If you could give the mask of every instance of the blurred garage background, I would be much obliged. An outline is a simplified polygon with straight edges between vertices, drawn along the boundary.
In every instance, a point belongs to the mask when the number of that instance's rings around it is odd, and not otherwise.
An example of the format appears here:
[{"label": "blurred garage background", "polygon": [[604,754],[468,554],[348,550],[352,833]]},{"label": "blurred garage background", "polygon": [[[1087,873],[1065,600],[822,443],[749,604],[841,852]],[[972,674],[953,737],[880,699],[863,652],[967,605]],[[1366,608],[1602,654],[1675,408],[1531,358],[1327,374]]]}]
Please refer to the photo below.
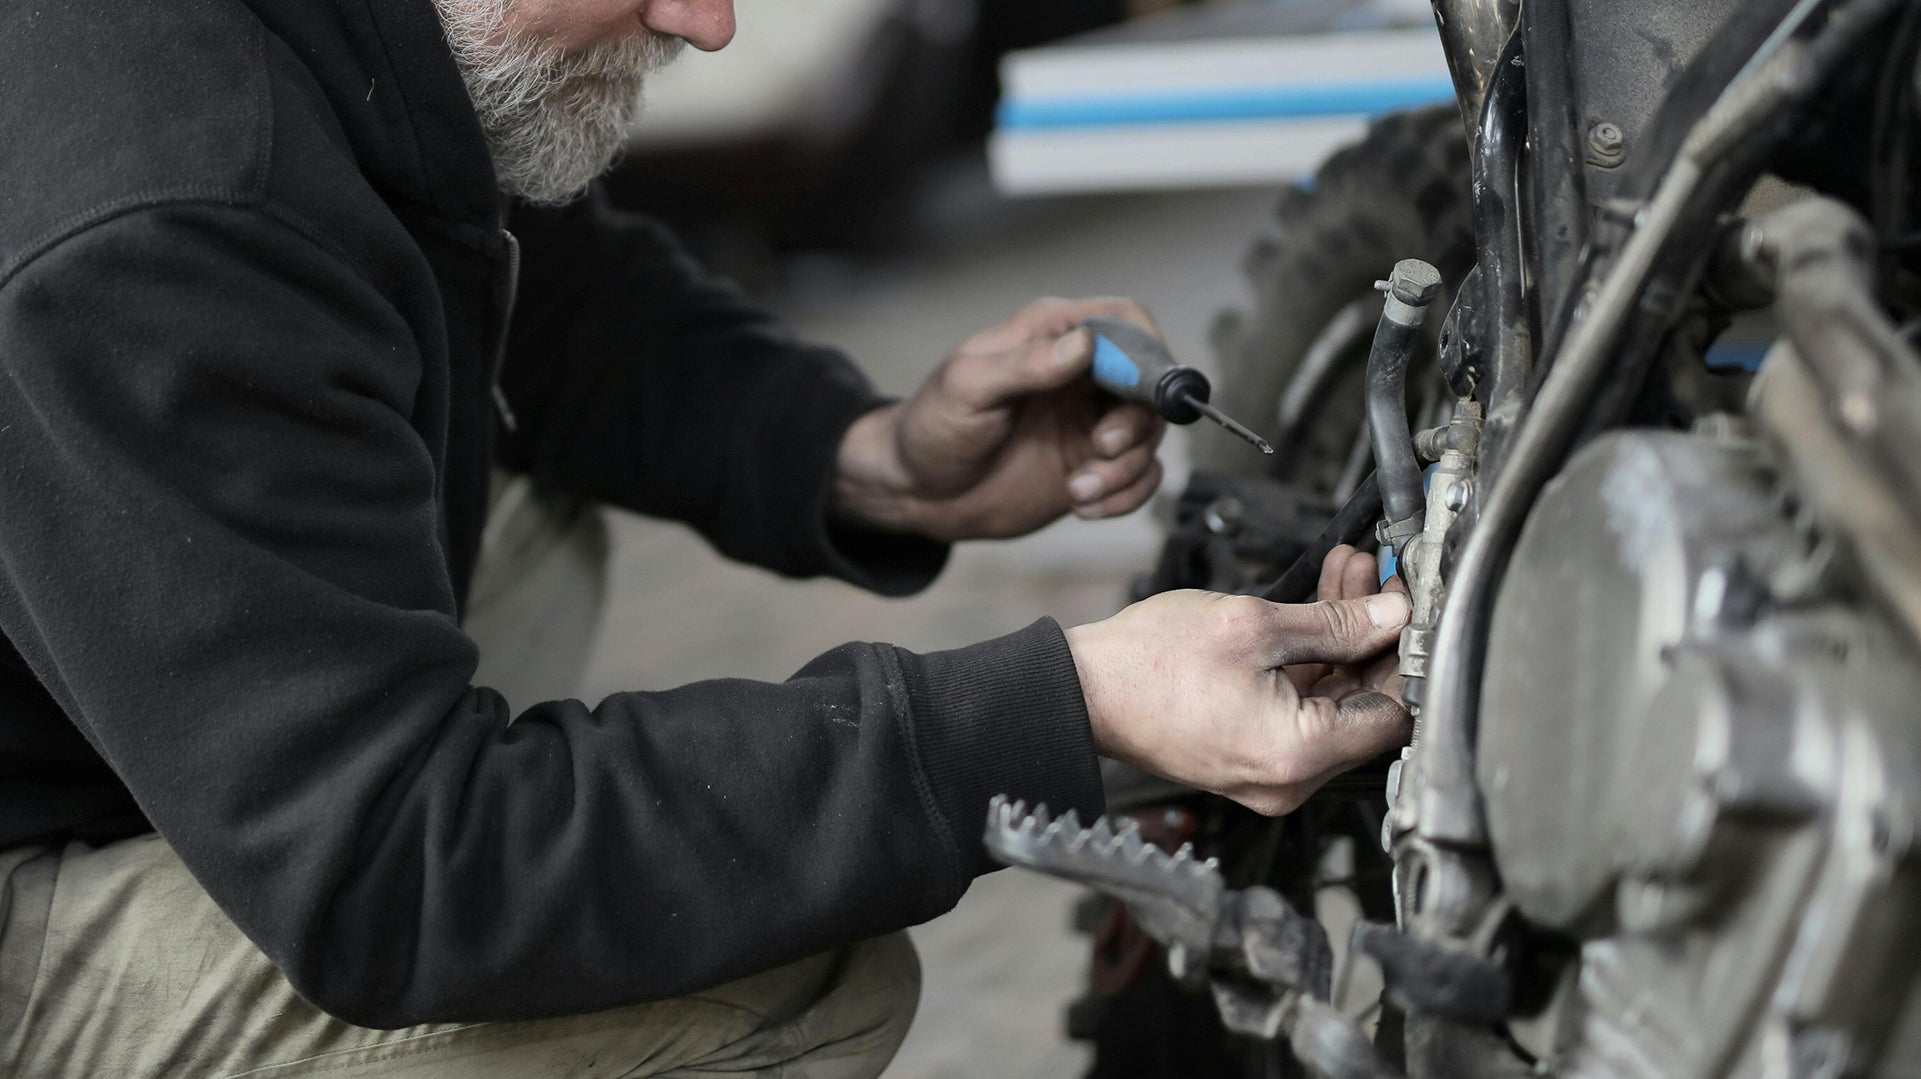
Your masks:
[{"label": "blurred garage background", "polygon": [[[1239,261],[1286,183],[1308,174],[1329,148],[1358,134],[1369,115],[1448,93],[1427,2],[1316,0],[1190,4],[1159,0],[737,0],[739,36],[723,53],[688,55],[650,84],[648,112],[608,190],[616,203],[668,219],[702,256],[791,320],[809,338],[844,348],[887,393],[908,394],[950,347],[1040,295],[1136,296],[1154,312],[1176,356],[1207,370],[1209,326],[1219,311],[1245,302]],[[921,651],[956,646],[1011,631],[1045,614],[1069,624],[1108,616],[1124,602],[1130,579],[1152,565],[1160,539],[1154,512],[1111,523],[1065,522],[1018,542],[962,546],[936,585],[911,600],[884,601],[833,582],[792,582],[722,561],[682,527],[610,512],[604,522],[608,598],[586,663],[530,664],[498,676],[515,693],[598,697],[719,676],[782,679],[819,652],[851,639],[883,640]],[[1003,872],[979,881],[956,911],[915,932],[927,973],[921,1017],[891,1072],[903,1078],[1080,1075],[1088,1054],[1063,1034],[1062,1008],[1081,991],[1088,945],[1067,930],[1075,891],[1034,876]],[[1169,437],[1164,500],[1180,492],[1192,439],[1226,438],[1220,431],[1185,429]],[[510,604],[488,615],[534,626],[546,645],[567,653],[577,639],[538,612]]]}]

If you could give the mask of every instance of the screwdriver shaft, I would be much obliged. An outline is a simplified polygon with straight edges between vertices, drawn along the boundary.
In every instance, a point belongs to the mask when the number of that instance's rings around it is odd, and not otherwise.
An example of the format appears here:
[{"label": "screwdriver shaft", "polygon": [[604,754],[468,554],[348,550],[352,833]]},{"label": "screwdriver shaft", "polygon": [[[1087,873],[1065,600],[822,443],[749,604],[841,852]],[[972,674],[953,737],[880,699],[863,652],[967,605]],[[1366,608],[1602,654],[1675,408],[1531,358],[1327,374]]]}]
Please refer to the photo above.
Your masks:
[{"label": "screwdriver shaft", "polygon": [[1265,454],[1272,455],[1275,451],[1268,442],[1252,430],[1241,424],[1206,402],[1199,400],[1190,394],[1183,394],[1182,399],[1212,421],[1228,431],[1247,441]]}]

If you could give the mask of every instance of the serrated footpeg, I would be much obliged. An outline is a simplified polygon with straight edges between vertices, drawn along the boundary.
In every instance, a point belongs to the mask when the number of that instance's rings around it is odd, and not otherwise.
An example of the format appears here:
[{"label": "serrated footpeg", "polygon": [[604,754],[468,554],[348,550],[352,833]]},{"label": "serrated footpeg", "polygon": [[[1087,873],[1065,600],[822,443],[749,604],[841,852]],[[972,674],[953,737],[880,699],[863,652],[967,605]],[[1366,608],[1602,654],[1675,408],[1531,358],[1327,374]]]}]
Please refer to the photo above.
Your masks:
[{"label": "serrated footpeg", "polygon": [[1145,840],[1131,821],[1116,826],[1104,816],[1085,828],[1072,810],[1055,819],[1041,806],[1029,811],[1024,804],[997,795],[990,804],[983,845],[1002,862],[1085,884],[1125,902],[1139,925],[1164,946],[1172,976],[1189,987],[1209,986],[1228,1030],[1274,1041],[1284,1036],[1301,1062],[1323,1079],[1396,1079],[1398,1073],[1380,1060],[1359,1028],[1328,1005],[1333,957],[1322,925],[1298,913],[1277,892],[1259,886],[1239,891],[1226,889],[1215,860],[1197,858],[1190,843],[1169,854]]}]

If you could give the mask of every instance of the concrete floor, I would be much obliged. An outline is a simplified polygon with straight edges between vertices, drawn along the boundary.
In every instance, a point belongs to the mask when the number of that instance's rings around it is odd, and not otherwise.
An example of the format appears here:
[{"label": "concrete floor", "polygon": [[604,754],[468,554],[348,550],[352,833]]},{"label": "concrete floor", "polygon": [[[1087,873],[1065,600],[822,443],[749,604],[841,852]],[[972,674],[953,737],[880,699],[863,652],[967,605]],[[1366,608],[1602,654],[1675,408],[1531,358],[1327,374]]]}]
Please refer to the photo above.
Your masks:
[{"label": "concrete floor", "polygon": [[[818,653],[850,639],[884,640],[921,651],[961,645],[1016,629],[1045,614],[1070,624],[1104,617],[1119,607],[1129,578],[1150,565],[1159,540],[1150,513],[1114,522],[1067,521],[1020,541],[962,546],[939,582],[910,600],[881,600],[835,582],[793,582],[718,559],[688,530],[619,514],[614,523],[614,596],[587,679],[587,700],[618,690],[660,688],[714,676],[782,679]],[[945,202],[945,225],[926,249],[912,258],[878,267],[803,266],[785,294],[768,298],[810,338],[843,347],[890,393],[907,394],[952,345],[1040,295],[1130,294],[1150,306],[1178,357],[1207,367],[1206,330],[1216,310],[1243,301],[1237,265],[1273,202],[1270,192],[1234,192],[1000,204],[963,176]],[[1084,942],[1065,931],[1074,890],[1031,875],[1004,872],[979,880],[955,911],[915,931],[927,973],[920,1018],[889,1075],[898,1079],[1074,1077],[1086,1067],[1086,1051],[1061,1035],[1061,1006],[1078,992],[1086,955]],[[1178,491],[1187,437],[1228,437],[1209,429],[1169,439],[1170,491]]]}]

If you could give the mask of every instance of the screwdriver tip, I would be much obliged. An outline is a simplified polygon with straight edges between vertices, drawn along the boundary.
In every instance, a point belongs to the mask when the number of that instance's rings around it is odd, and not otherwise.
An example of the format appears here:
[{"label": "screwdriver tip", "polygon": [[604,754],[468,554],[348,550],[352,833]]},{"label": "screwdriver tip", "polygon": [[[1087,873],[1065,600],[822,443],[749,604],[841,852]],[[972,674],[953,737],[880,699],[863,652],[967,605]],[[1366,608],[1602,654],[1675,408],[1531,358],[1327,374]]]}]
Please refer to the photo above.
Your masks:
[{"label": "screwdriver tip", "polygon": [[1267,441],[1251,429],[1228,416],[1210,404],[1187,395],[1183,400],[1197,411],[1228,431],[1260,450],[1264,454],[1273,455],[1275,451]]}]

